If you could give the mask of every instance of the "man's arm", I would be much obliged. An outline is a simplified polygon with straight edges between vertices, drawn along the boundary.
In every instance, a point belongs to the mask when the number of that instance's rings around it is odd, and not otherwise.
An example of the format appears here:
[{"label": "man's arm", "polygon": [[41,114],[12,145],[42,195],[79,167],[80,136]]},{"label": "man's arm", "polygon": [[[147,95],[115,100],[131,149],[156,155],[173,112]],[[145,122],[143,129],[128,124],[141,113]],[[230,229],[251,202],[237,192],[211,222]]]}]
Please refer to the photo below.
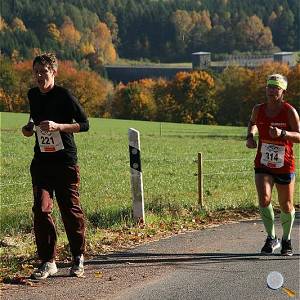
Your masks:
[{"label": "man's arm", "polygon": [[58,131],[69,133],[76,133],[80,131],[80,126],[78,123],[66,124],[61,124],[48,120],[44,120],[46,121],[42,121],[39,125],[41,130],[43,131],[47,131],[51,132]]},{"label": "man's arm", "polygon": [[70,93],[69,92],[69,96],[72,100],[73,116],[73,117],[75,121],[79,126],[79,128],[78,132],[84,132],[89,130],[89,122],[86,114],[79,102],[77,98]]},{"label": "man's arm", "polygon": [[53,121],[49,120],[45,120],[41,122],[40,121],[39,127],[40,125],[41,130],[50,132],[57,131],[69,133],[75,133],[79,132],[88,131],[89,127],[89,122],[85,113],[79,102],[76,97],[74,97],[68,90],[67,92],[67,96],[70,100],[71,105],[72,106],[67,108],[72,110],[73,118],[75,122],[70,124],[68,123],[63,124],[61,123],[57,123]]}]

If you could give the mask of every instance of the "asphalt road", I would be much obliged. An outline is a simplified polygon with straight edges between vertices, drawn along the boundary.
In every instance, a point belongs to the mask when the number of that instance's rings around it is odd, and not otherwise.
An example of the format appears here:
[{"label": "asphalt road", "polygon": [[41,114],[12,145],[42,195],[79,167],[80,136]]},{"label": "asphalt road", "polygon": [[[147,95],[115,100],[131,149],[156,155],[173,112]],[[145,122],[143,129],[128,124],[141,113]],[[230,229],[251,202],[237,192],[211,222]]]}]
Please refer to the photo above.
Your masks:
[{"label": "asphalt road", "polygon": [[[218,226],[213,228],[185,233],[141,246],[126,252],[95,257],[86,262],[86,277],[81,279],[67,277],[68,269],[63,263],[58,274],[41,283],[34,283],[34,286],[19,286],[7,285],[1,294],[1,299],[27,300],[48,299],[72,300],[81,299],[112,299],[116,300],[143,299],[155,300],[168,299],[225,299],[244,299],[259,300],[300,299],[300,256],[299,252],[300,246],[300,212],[296,216],[292,237],[294,252],[294,257],[281,257],[278,250],[274,255],[268,256],[259,253],[264,242],[265,236],[262,223],[258,221],[246,221]],[[284,276],[284,286],[295,291],[298,295],[292,299],[282,290],[272,290],[267,287],[266,278],[271,271],[278,271]],[[278,218],[276,224],[277,233],[280,238],[282,231]]]}]

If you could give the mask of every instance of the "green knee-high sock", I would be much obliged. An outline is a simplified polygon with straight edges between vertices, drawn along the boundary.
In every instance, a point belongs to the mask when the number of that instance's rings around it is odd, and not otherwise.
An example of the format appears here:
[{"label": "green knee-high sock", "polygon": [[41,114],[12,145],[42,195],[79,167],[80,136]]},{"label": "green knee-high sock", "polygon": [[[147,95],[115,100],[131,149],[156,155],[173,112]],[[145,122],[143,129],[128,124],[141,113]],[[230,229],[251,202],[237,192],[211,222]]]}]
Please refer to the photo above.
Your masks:
[{"label": "green knee-high sock", "polygon": [[260,212],[265,228],[268,235],[269,236],[273,238],[275,238],[276,235],[275,234],[274,217],[274,213],[273,208],[271,203],[266,207],[259,207]]},{"label": "green knee-high sock", "polygon": [[285,240],[290,240],[291,236],[292,227],[295,219],[295,209],[293,209],[293,211],[289,213],[284,213],[286,212],[281,211],[280,217],[283,230],[283,234],[282,238]]}]

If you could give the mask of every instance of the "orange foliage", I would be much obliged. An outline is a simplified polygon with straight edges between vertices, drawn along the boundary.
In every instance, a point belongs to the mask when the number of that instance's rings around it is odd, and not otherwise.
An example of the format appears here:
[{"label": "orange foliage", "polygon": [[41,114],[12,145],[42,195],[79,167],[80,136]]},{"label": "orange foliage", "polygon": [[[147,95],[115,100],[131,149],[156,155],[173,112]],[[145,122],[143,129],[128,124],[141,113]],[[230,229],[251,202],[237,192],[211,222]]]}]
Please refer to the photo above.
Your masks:
[{"label": "orange foliage", "polygon": [[158,79],[153,89],[157,105],[157,115],[156,119],[159,121],[164,121],[168,122],[175,121],[174,116],[179,109],[180,109],[179,104],[175,101],[174,97],[171,92],[171,82],[164,79]]},{"label": "orange foliage", "polygon": [[[66,18],[60,29],[60,36],[57,37],[63,42],[61,43],[66,43],[74,47],[78,44],[81,38],[81,35],[79,31],[77,31],[72,21],[68,18]],[[52,33],[53,34],[55,34],[55,30],[53,28]]]},{"label": "orange foliage", "polygon": [[[112,84],[102,78],[96,73],[77,69],[71,61],[61,61],[59,65],[56,82],[70,90],[78,99],[89,116],[114,117],[129,119],[153,120],[192,123],[213,124],[217,121],[223,124],[246,125],[249,119],[253,106],[257,103],[266,101],[265,90],[267,76],[273,73],[280,73],[288,77],[288,88],[285,98],[297,108],[300,102],[300,63],[291,69],[287,64],[268,62],[253,70],[240,67],[227,67],[216,82],[206,71],[182,72],[178,73],[172,80],[158,79],[145,79],[129,83],[127,85],[121,84],[116,87],[114,93]],[[32,75],[32,60],[11,64],[2,64],[2,70],[7,75],[2,78],[7,78],[0,90],[0,105],[3,110],[14,111],[28,111],[27,90],[35,85]]]},{"label": "orange foliage", "polygon": [[300,111],[300,63],[298,63],[295,67],[291,69],[291,73],[290,71],[287,76],[288,80],[288,87],[287,92],[285,97],[287,101],[293,105],[294,105],[294,107],[298,109],[299,113]]},{"label": "orange foliage", "polygon": [[252,110],[253,100],[251,89],[252,89],[251,85],[252,83],[251,81],[254,76],[252,70],[246,68],[234,66],[230,66],[224,70],[221,76],[220,81],[217,88],[216,99],[218,107],[217,121],[223,124],[234,125],[242,125],[241,119],[241,115],[245,115],[248,123],[248,113]]},{"label": "orange foliage", "polygon": [[29,60],[26,61],[19,62],[12,64],[12,69],[15,74],[16,78],[15,86],[13,90],[7,95],[8,99],[12,98],[11,99],[10,111],[19,112],[26,112],[29,108],[29,104],[27,98],[27,92],[29,88],[33,86],[32,67],[32,62]]},{"label": "orange foliage", "polygon": [[86,56],[90,54],[94,54],[96,52],[94,47],[92,43],[86,42],[85,42],[81,44],[80,49],[83,54],[84,55]]},{"label": "orange foliage", "polygon": [[193,72],[181,72],[176,74],[175,78],[171,84],[171,90],[175,101],[179,104],[180,110],[178,112],[177,121],[189,123],[200,123],[211,124],[215,123],[214,116],[216,108],[216,105],[214,101],[215,86],[214,79],[207,73],[203,71],[195,71]]},{"label": "orange foliage", "polygon": [[75,95],[78,99],[84,108],[87,114],[91,116],[101,116],[105,113],[106,105],[106,101],[108,96],[112,91],[112,85],[107,81],[100,77],[97,73],[88,71],[78,70],[74,67],[73,63],[69,61],[65,61],[60,63],[58,71],[57,83],[69,89],[71,93]]},{"label": "orange foliage", "polygon": [[[221,76],[222,85],[218,90],[217,97],[219,109],[218,117],[218,121],[224,124],[246,125],[249,120],[252,109],[255,104],[264,102],[266,101],[265,88],[268,75],[279,73],[287,77],[289,82],[286,100],[289,100],[293,94],[297,89],[291,74],[297,68],[291,68],[286,64],[275,62],[268,62],[252,70],[239,67],[231,67],[224,71],[222,77]],[[295,93],[295,99],[298,98]]]},{"label": "orange foliage", "polygon": [[[112,84],[100,77],[97,73],[93,72],[77,70],[74,66],[72,62],[66,61],[59,62],[58,75],[56,79],[57,84],[61,85],[70,90],[71,93],[75,95],[83,106],[87,114],[91,116],[103,116],[106,110],[107,99],[113,88]],[[32,74],[32,60],[27,60],[13,65],[13,70],[16,75],[16,80],[13,90],[9,92],[2,89],[0,91],[0,101],[5,110],[19,112],[29,110],[27,95],[28,90],[35,85]]]},{"label": "orange foliage", "polygon": [[117,87],[112,104],[112,115],[121,118],[127,118],[147,120],[151,120],[170,121],[192,123],[207,123],[211,124],[215,122],[214,117],[215,105],[213,100],[213,96],[215,88],[215,84],[213,78],[206,72],[199,71],[190,73],[184,72],[178,73],[173,80],[169,81],[162,79],[155,80],[153,79],[145,79]]},{"label": "orange foliage", "polygon": [[111,109],[112,109],[112,115],[121,118],[127,118],[145,120],[154,120],[156,115],[156,104],[153,96],[152,89],[154,81],[150,79],[144,79],[144,80],[132,82],[128,83],[126,86],[122,85],[118,86],[114,96]]},{"label": "orange foliage", "polygon": [[205,10],[198,13],[199,12],[192,11],[191,16],[193,24],[193,26],[201,25],[202,26],[207,30],[209,31],[212,29],[212,25],[210,17],[210,15],[209,11]]},{"label": "orange foliage", "polygon": [[102,65],[106,63],[112,63],[116,61],[117,55],[116,51],[112,43],[112,37],[109,29],[105,23],[99,22],[95,28],[92,31],[88,37],[86,42],[82,45],[89,45],[89,51],[85,48],[82,49],[88,54],[90,54],[90,60],[93,65]]},{"label": "orange foliage", "polygon": [[264,64],[263,64],[254,70],[253,75],[250,79],[249,83],[249,87],[251,98],[257,103],[265,100],[265,91],[266,81],[268,76],[275,73],[279,73],[287,77],[291,71],[290,67],[286,64],[281,63],[277,62],[268,62]]},{"label": "orange foliage", "polygon": [[4,19],[4,17],[3,19],[1,15],[0,17],[0,32],[3,31],[7,30],[8,28],[8,26]]}]

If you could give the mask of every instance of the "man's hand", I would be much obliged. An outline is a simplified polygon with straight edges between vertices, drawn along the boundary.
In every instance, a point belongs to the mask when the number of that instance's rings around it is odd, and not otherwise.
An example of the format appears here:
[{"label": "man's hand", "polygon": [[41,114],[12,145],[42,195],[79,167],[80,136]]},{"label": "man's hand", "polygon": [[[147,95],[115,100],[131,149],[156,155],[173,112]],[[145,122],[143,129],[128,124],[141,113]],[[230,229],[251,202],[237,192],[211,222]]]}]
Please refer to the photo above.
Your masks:
[{"label": "man's hand", "polygon": [[55,131],[60,131],[60,124],[54,122],[52,121],[47,120],[40,122],[39,126],[42,131],[54,132]]},{"label": "man's hand", "polygon": [[27,137],[31,137],[32,136],[34,132],[33,127],[34,129],[34,124],[33,122],[29,122],[29,123],[22,127],[22,131],[23,135]]}]

